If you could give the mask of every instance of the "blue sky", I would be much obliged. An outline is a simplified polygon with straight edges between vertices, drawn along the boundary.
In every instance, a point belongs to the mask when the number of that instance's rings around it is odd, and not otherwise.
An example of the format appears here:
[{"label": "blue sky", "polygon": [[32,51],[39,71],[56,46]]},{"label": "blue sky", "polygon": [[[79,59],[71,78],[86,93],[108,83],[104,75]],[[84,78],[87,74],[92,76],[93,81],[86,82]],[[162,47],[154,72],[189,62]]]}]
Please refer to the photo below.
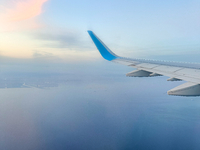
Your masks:
[{"label": "blue sky", "polygon": [[[150,1],[145,0],[139,1],[122,1],[118,0],[96,1],[86,0],[66,1],[62,0],[58,1],[52,0],[11,0],[0,2],[2,22],[1,23],[1,34],[0,39],[2,43],[0,46],[0,55],[8,57],[12,57],[22,59],[32,59],[36,57],[53,60],[54,59],[70,62],[83,61],[94,61],[100,57],[86,31],[92,30],[115,52],[120,55],[125,56],[145,58],[169,58],[162,56],[180,55],[187,55],[193,53],[197,54],[200,47],[199,41],[200,35],[200,9],[199,11],[200,2],[196,0],[187,1],[176,0],[178,1],[160,1],[156,0]],[[32,12],[28,11],[24,6],[33,10]],[[18,19],[15,15],[18,14]]]}]

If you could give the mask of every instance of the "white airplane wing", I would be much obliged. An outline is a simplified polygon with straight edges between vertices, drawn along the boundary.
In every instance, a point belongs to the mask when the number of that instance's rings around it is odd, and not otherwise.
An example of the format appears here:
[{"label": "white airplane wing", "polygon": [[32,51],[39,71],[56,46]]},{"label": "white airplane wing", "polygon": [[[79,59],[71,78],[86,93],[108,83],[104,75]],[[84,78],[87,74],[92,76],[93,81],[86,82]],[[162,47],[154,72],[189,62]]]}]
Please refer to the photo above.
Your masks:
[{"label": "white airplane wing", "polygon": [[170,81],[178,81],[182,80],[187,81],[187,82],[179,86],[172,89],[167,92],[169,95],[184,96],[200,96],[200,64],[185,63],[181,63],[164,61],[149,60],[143,59],[134,59],[121,57],[115,54],[91,31],[88,31],[89,34],[100,53],[104,59],[114,62],[129,66],[138,69],[133,71],[126,74],[126,76],[133,77],[145,77],[162,76],[166,76],[171,77],[167,80]]}]

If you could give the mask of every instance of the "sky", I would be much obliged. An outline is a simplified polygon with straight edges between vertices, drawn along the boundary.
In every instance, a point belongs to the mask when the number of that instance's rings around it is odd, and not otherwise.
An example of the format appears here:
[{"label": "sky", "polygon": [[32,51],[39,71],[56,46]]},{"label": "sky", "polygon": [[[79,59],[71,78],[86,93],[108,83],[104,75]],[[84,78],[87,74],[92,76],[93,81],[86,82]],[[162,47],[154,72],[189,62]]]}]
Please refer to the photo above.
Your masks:
[{"label": "sky", "polygon": [[[98,1],[84,0],[66,1],[62,0],[58,1],[52,0],[1,0],[0,3],[0,38],[1,42],[0,47],[0,53],[1,57],[12,58],[23,60],[41,60],[55,63],[60,62],[72,63],[101,60],[100,56],[88,35],[87,30],[93,30],[107,46],[116,53],[121,56],[127,56],[143,58],[170,59],[171,56],[178,56],[172,59],[191,61],[198,61],[198,59],[185,58],[184,56],[189,56],[194,53],[197,54],[200,47],[199,41],[200,35],[200,9],[199,11],[200,2],[196,0],[159,1],[157,0],[149,1],[145,0],[123,1],[118,0]],[[182,60],[178,55],[184,55]]]}]

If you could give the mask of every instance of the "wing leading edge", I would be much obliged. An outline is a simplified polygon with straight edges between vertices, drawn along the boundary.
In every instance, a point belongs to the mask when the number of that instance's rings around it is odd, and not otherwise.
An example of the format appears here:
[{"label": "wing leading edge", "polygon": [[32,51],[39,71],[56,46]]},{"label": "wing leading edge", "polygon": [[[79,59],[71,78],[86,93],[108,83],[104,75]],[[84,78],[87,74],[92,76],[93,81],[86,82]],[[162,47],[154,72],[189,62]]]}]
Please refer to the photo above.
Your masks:
[{"label": "wing leading edge", "polygon": [[181,96],[200,96],[200,64],[182,63],[175,62],[161,61],[152,60],[140,59],[134,59],[121,57],[115,54],[91,31],[88,31],[89,34],[100,53],[104,59],[114,62],[129,66],[138,69],[133,71],[126,74],[126,76],[131,77],[149,77],[162,76],[160,75],[171,77],[166,81],[179,81],[183,80],[188,82],[168,91],[169,96],[170,95]]}]

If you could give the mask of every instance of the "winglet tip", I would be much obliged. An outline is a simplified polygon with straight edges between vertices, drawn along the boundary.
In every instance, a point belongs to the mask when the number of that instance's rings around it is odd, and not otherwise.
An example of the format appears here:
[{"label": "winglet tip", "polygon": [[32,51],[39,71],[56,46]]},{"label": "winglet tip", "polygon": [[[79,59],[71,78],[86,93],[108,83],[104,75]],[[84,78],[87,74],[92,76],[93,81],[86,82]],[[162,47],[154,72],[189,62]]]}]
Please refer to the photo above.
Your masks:
[{"label": "winglet tip", "polygon": [[87,30],[88,33],[94,33],[90,30]]}]

